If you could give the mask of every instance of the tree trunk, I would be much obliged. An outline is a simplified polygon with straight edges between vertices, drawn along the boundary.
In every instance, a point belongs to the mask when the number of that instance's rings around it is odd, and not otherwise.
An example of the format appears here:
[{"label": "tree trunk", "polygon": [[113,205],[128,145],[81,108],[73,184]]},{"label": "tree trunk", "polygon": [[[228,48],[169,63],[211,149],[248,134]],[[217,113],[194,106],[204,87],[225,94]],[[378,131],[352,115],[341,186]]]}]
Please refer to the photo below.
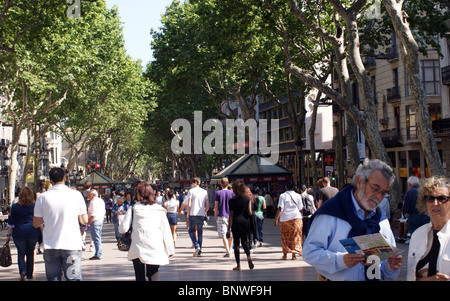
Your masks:
[{"label": "tree trunk", "polygon": [[416,113],[416,122],[418,137],[421,143],[425,159],[431,175],[445,175],[444,170],[435,139],[432,130],[429,110],[428,109],[426,95],[424,88],[419,76],[419,49],[410,29],[402,10],[403,0],[383,0],[386,9],[393,22],[395,32],[399,43],[399,47],[401,58],[404,63],[406,69],[407,77]]}]

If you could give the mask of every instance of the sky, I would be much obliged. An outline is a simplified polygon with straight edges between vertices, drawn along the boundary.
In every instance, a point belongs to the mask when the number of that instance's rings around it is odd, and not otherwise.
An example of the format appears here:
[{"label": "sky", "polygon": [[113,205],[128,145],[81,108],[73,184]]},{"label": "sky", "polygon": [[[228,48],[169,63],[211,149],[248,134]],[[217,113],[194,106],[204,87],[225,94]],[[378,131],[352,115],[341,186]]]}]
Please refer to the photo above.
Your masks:
[{"label": "sky", "polygon": [[152,61],[152,54],[150,46],[151,38],[150,33],[150,29],[158,30],[161,25],[161,15],[165,13],[166,7],[172,3],[172,0],[105,0],[108,8],[112,8],[115,4],[119,9],[119,14],[122,22],[126,49],[128,54],[134,59],[141,59],[143,68],[145,68],[147,62]]}]

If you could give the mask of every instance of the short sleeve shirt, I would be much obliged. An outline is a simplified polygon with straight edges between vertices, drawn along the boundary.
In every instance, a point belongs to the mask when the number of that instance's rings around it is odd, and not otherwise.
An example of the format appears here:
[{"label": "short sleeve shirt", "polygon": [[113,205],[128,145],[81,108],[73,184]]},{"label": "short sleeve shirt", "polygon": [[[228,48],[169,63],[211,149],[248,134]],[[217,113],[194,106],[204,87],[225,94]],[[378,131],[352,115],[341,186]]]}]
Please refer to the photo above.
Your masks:
[{"label": "short sleeve shirt", "polygon": [[190,199],[190,210],[189,215],[192,216],[204,216],[206,212],[205,211],[205,204],[207,199],[208,201],[208,194],[206,190],[202,188],[197,186],[198,187],[192,188],[190,189],[187,196],[189,202]]},{"label": "short sleeve shirt", "polygon": [[63,184],[58,184],[53,186],[50,190],[42,194],[37,198],[34,211],[34,216],[43,218],[44,224],[43,237],[44,249],[51,249],[76,250],[81,250],[82,246],[82,241],[78,216],[86,213],[86,205],[83,197],[81,193],[75,190],[69,188]]},{"label": "short sleeve shirt", "polygon": [[282,222],[293,219],[298,218],[302,218],[300,211],[303,207],[303,204],[301,195],[293,191],[286,191],[285,193],[281,194],[279,199],[278,206],[281,210],[280,221]]}]

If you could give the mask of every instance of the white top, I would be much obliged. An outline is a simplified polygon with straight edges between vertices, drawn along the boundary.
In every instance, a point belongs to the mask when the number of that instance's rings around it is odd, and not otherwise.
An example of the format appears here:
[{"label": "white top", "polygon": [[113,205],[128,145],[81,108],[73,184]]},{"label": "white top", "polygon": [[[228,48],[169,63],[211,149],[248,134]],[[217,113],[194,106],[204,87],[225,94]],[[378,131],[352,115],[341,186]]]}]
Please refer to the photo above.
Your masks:
[{"label": "white top", "polygon": [[[416,267],[419,261],[428,253],[430,248],[431,248],[433,237],[432,223],[430,222],[416,229],[411,236],[409,247],[407,266],[407,280],[412,281],[416,280]],[[437,234],[440,245],[439,253],[437,263],[437,269],[439,272],[450,276],[450,219],[441,230]]]},{"label": "white top", "polygon": [[206,203],[208,200],[208,194],[206,190],[198,186],[190,189],[187,196],[188,200],[188,206],[190,206],[190,210],[189,215],[194,216],[205,216]]},{"label": "white top", "polygon": [[177,208],[179,205],[179,201],[174,198],[172,198],[164,203],[165,208],[166,206],[167,213],[177,213]]},{"label": "white top", "polygon": [[89,217],[94,216],[94,222],[103,221],[106,212],[105,207],[105,203],[102,199],[98,197],[94,197],[90,202],[89,204],[88,211],[88,215]]},{"label": "white top", "polygon": [[51,187],[47,192],[40,194],[36,201],[34,212],[34,216],[43,218],[45,226],[43,232],[43,237],[44,249],[82,250],[82,241],[79,222],[79,216],[86,213],[86,205],[83,197],[81,193],[75,190],[69,188],[63,184],[58,184]]},{"label": "white top", "polygon": [[281,222],[298,218],[302,218],[300,211],[303,207],[303,204],[301,195],[293,191],[287,191],[280,195],[279,199],[278,206],[281,210],[280,221]]},{"label": "white top", "polygon": [[128,210],[122,223],[119,224],[119,233],[125,233],[129,229],[132,219],[132,233],[131,238],[132,242],[128,254],[128,260],[139,258],[142,263],[156,265],[165,265],[169,263],[169,255],[175,254],[175,250],[172,235],[166,214],[166,210],[157,204],[149,205],[143,205],[138,202],[129,210]]}]

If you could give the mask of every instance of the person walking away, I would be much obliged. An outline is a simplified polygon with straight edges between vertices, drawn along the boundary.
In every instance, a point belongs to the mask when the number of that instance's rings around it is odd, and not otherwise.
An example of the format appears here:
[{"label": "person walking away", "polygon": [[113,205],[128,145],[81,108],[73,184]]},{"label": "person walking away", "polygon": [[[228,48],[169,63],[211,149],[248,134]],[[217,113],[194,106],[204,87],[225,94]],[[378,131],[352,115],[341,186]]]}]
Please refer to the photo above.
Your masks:
[{"label": "person walking away", "polygon": [[[254,214],[256,218],[256,222],[258,234],[258,238],[255,237],[253,243],[259,247],[263,247],[263,234],[264,214],[264,210],[266,210],[265,198],[261,195],[260,187],[257,186],[253,187],[252,192],[255,198],[255,207]],[[257,245],[258,241],[260,243]]]},{"label": "person walking away", "polygon": [[404,196],[403,213],[407,219],[408,230],[411,236],[415,230],[421,226],[430,222],[430,218],[427,214],[419,212],[417,208],[417,202],[419,186],[420,181],[418,177],[410,176],[407,181],[408,182],[409,190],[406,191]]},{"label": "person walking away", "polygon": [[310,223],[312,214],[316,211],[313,194],[314,194],[313,189],[308,189],[306,185],[302,185],[301,190],[301,195],[303,203],[302,216],[302,220],[303,224],[302,233],[305,240],[307,236],[309,231]]},{"label": "person walking away", "polygon": [[302,227],[303,227],[301,211],[303,207],[302,196],[294,191],[294,185],[293,181],[288,181],[286,185],[286,191],[280,195],[278,203],[278,208],[274,223],[276,228],[280,224],[281,239],[283,256],[282,259],[287,259],[287,254],[292,252],[292,259],[295,260],[297,255],[302,255]]},{"label": "person walking away", "polygon": [[276,213],[276,207],[273,200],[272,196],[271,196],[269,191],[266,191],[265,195],[264,195],[266,206],[266,217],[269,218],[274,218]]},{"label": "person walking away", "polygon": [[322,178],[322,182],[323,188],[321,189],[320,190],[318,198],[319,198],[318,208],[320,208],[323,204],[326,201],[331,198],[335,196],[339,191],[337,188],[331,186],[330,181],[331,180],[327,177]]},{"label": "person walking away", "polygon": [[[326,201],[313,215],[311,225],[308,236],[303,246],[303,259],[309,264],[314,267],[319,274],[319,280],[346,281],[360,281],[369,280],[366,271],[366,259],[363,255],[348,253],[340,241],[349,238],[357,236],[378,233],[384,235],[390,244],[395,247],[396,243],[389,222],[378,207],[395,179],[395,175],[391,167],[378,159],[366,159],[356,170],[353,180],[353,184],[344,188],[333,198]],[[402,255],[396,255],[383,261],[377,266],[380,273],[381,280],[396,280],[399,274],[402,263]]]},{"label": "person walking away", "polygon": [[232,188],[235,195],[229,202],[229,222],[226,235],[229,239],[231,230],[233,238],[235,260],[237,265],[233,270],[241,270],[240,259],[240,245],[241,243],[247,257],[248,264],[250,269],[255,268],[250,255],[250,218],[252,214],[251,203],[246,191],[247,187],[241,182],[237,181],[233,183]]},{"label": "person walking away", "polygon": [[229,220],[229,201],[234,195],[233,191],[228,189],[229,182],[227,178],[223,177],[220,182],[221,190],[216,191],[214,198],[214,211],[217,227],[218,234],[221,238],[226,252],[224,257],[229,257],[232,244],[232,237],[227,238],[226,233],[228,228]]},{"label": "person walking away", "polygon": [[21,281],[25,281],[25,279],[33,279],[34,263],[35,249],[40,229],[33,228],[33,219],[35,204],[35,194],[29,187],[23,187],[18,194],[18,202],[12,205],[10,215],[8,219],[8,236],[12,236],[17,249],[18,261],[17,260],[19,271]]},{"label": "person walking away", "polygon": [[106,222],[108,223],[112,222],[112,211],[113,201],[111,197],[110,193],[106,193],[104,197],[105,206],[106,214]]},{"label": "person walking away", "polygon": [[424,182],[420,185],[417,205],[419,212],[428,212],[430,218],[430,222],[420,227],[412,234],[409,247],[407,273],[407,280],[446,281],[450,281],[450,263],[449,259],[450,251],[450,181],[448,177],[432,177],[424,180]]},{"label": "person walking away", "polygon": [[170,227],[174,243],[174,246],[176,243],[176,238],[177,234],[176,230],[177,224],[177,213],[179,209],[179,203],[173,190],[171,190],[167,193],[168,199],[163,205],[167,212],[167,217]]},{"label": "person walking away", "polygon": [[135,273],[136,281],[145,281],[146,277],[151,281],[159,281],[159,276],[158,272],[160,266],[169,264],[169,259],[173,258],[175,251],[174,244],[170,228],[165,209],[156,204],[156,200],[154,191],[150,184],[140,182],[137,187],[137,201],[135,205],[128,210],[123,221],[119,226],[120,233],[126,233],[132,226],[131,245],[127,256],[128,260],[132,261]]},{"label": "person walking away", "polygon": [[79,224],[87,224],[88,220],[86,206],[83,196],[80,192],[71,189],[65,185],[65,176],[63,168],[52,168],[49,173],[50,181],[53,186],[46,192],[39,195],[34,208],[33,226],[37,228],[43,224],[45,225],[43,233],[44,253],[43,255],[45,263],[46,277],[48,281],[60,281],[63,273],[67,281],[78,281],[82,280],[81,261],[82,239]]},{"label": "person walking away", "polygon": [[404,218],[402,207],[403,209],[403,202],[399,202],[395,211],[394,210],[393,221],[393,226],[397,226],[398,237],[396,239],[397,242],[404,243],[406,242],[406,236],[408,231],[407,228],[407,222],[405,216]]},{"label": "person walking away", "polygon": [[[209,203],[207,191],[199,186],[201,182],[198,177],[194,177],[191,181],[191,188],[188,193],[187,200],[187,210],[189,217],[189,234],[194,246],[195,250],[193,255],[194,257],[201,256],[201,252],[203,236],[203,225],[205,218],[206,213],[209,209]],[[195,230],[197,226],[197,238],[195,235]]]},{"label": "person walking away", "polygon": [[125,216],[126,213],[128,209],[128,204],[125,204],[123,198],[119,196],[116,200],[116,203],[113,205],[112,210],[113,217],[112,220],[114,226],[115,236],[115,237],[118,243],[121,238],[122,236],[119,230],[119,225]]},{"label": "person walking away", "polygon": [[90,204],[88,210],[88,218],[89,216],[88,224],[90,227],[90,232],[91,236],[95,249],[95,255],[88,259],[93,260],[100,260],[102,256],[102,241],[101,243],[102,236],[102,232],[103,224],[105,213],[105,205],[103,200],[98,197],[98,193],[96,189],[92,189],[89,193]]}]

